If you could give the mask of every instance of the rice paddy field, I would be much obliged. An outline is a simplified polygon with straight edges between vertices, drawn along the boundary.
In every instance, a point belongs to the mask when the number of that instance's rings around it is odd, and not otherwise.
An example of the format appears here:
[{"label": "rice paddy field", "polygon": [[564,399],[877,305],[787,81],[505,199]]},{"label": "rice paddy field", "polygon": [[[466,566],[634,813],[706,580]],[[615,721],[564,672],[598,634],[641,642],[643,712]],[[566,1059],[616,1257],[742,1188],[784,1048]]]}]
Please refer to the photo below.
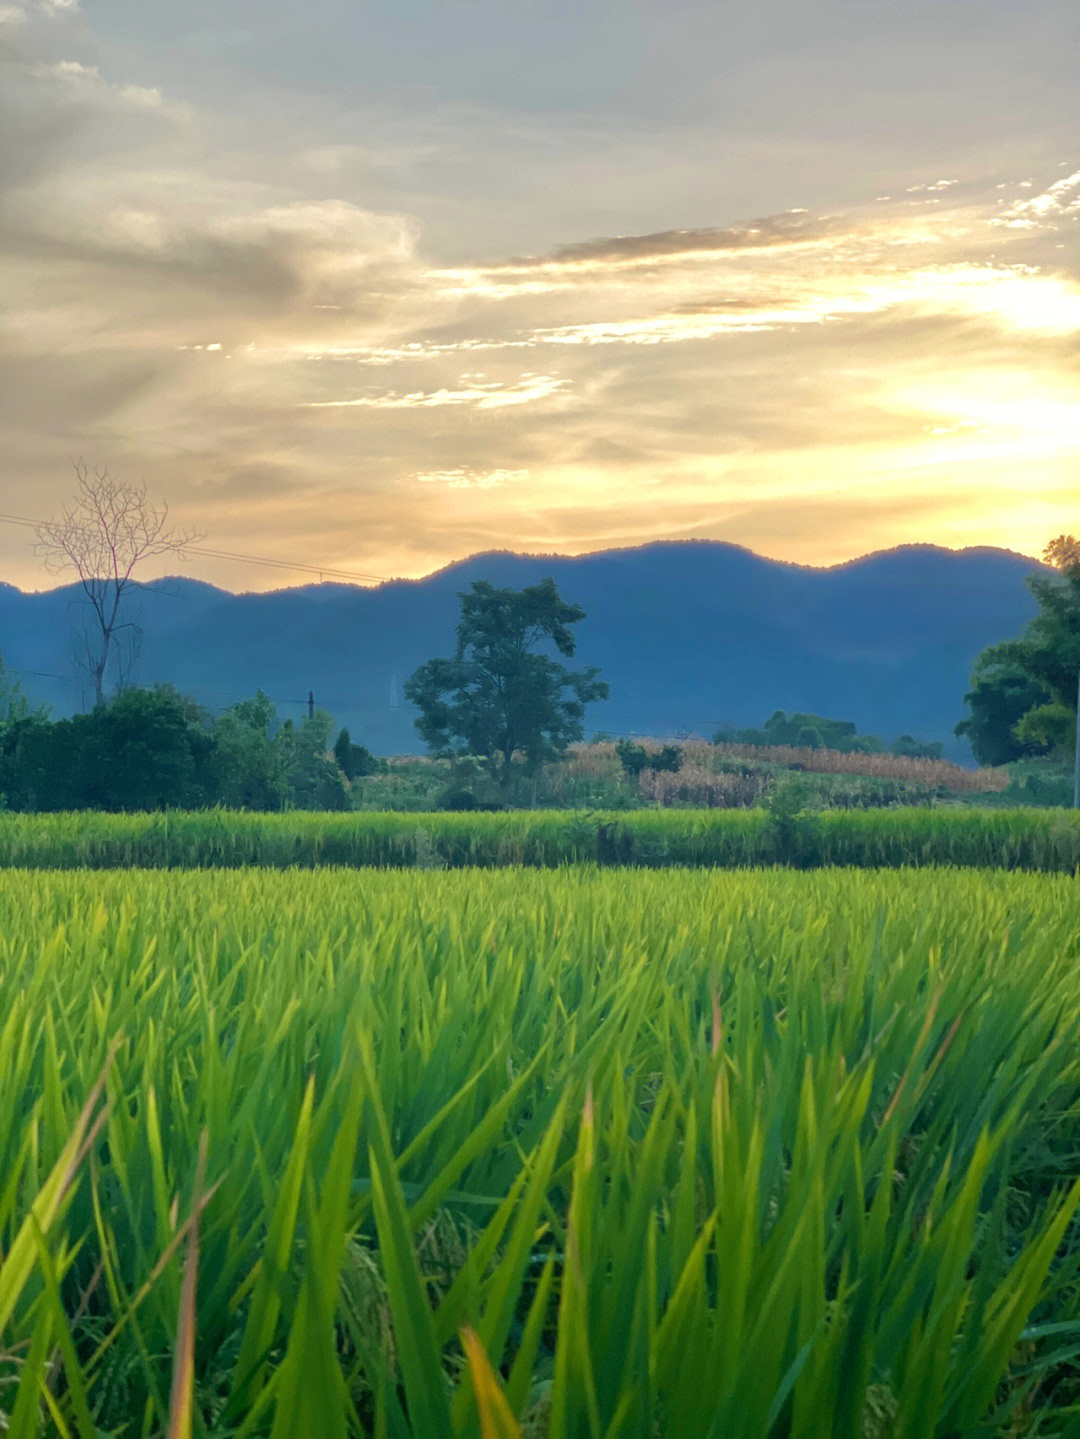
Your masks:
[{"label": "rice paddy field", "polygon": [[130,868],[378,866],[427,868],[519,865],[551,868],[584,862],[651,868],[698,866],[742,868],[782,864],[795,867],[977,866],[1073,873],[1080,869],[1080,812],[1063,810],[907,807],[867,810],[802,810],[780,807],[748,810],[658,809],[627,812],[521,810],[497,813],[268,813],[225,811],[133,813],[0,814],[0,868]]},{"label": "rice paddy field", "polygon": [[5,1436],[350,1436],[789,1439],[1073,1435],[1080,1425],[1080,878],[999,870],[623,870],[619,869],[7,870],[0,879],[0,1425]]}]

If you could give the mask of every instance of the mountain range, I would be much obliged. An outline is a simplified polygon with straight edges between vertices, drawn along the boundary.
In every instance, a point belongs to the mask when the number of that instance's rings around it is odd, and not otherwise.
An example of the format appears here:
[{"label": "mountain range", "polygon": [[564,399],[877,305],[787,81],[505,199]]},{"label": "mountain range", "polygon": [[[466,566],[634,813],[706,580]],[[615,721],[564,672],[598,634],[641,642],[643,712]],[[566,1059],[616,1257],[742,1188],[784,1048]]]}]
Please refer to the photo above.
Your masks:
[{"label": "mountain range", "polygon": [[[896,548],[825,569],[772,561],[725,542],[658,543],[573,557],[484,552],[421,579],[391,581],[372,588],[327,583],[272,592],[235,594],[181,576],[142,585],[136,603],[143,636],[134,683],[169,682],[216,712],[262,688],[285,717],[305,714],[308,694],[375,754],[416,753],[424,749],[401,694],[405,680],[426,658],[453,653],[459,594],[480,578],[516,590],[551,575],[562,597],[584,608],[574,664],[599,666],[611,689],[611,700],[589,707],[588,731],[665,736],[760,724],[776,709],[805,711],[855,721],[859,729],[890,741],[902,733],[944,741],[948,755],[964,759],[968,751],[953,736],[973,662],[985,645],[1018,634],[1037,608],[1023,580],[1040,564],[1008,550],[985,548],[951,551],[927,545]],[[0,582],[0,655],[30,696],[62,716],[88,704],[89,685],[73,663],[72,625],[82,618],[78,586],[28,593]]]}]

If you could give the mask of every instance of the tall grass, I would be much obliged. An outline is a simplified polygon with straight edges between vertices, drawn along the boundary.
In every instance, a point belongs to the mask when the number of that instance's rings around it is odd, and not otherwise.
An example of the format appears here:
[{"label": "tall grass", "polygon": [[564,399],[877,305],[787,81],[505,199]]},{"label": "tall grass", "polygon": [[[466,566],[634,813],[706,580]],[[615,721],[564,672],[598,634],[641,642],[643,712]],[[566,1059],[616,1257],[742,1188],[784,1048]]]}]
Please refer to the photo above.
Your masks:
[{"label": "tall grass", "polygon": [[8,874],[0,888],[0,1404],[8,1434],[513,1436],[913,1436],[1076,1432],[1080,1163],[1080,892],[1074,879],[1002,874],[614,874],[582,872]]},{"label": "tall grass", "polygon": [[647,867],[700,866],[727,868],[768,865],[885,867],[935,865],[999,867],[1072,873],[1080,866],[1080,815],[1068,812],[969,808],[905,809],[813,811],[783,817],[764,809],[610,812],[529,811],[455,814],[264,814],[222,811],[119,815],[85,812],[63,815],[0,815],[0,868],[237,867],[256,865],[271,868],[330,865],[427,868],[522,865],[548,868],[579,861]]}]

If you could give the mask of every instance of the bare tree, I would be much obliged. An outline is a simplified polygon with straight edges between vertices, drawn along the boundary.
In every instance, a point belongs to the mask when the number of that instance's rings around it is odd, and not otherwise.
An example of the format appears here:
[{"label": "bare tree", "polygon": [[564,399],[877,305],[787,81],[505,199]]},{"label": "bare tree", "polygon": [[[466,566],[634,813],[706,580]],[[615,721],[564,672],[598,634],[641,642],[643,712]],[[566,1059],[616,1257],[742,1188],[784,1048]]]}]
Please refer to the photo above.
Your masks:
[{"label": "bare tree", "polygon": [[114,481],[105,469],[89,472],[84,462],[76,460],[77,496],[74,506],[65,510],[59,520],[37,526],[38,550],[52,574],[74,569],[92,613],[81,638],[87,668],[94,682],[95,705],[103,704],[105,675],[110,656],[119,659],[123,673],[125,656],[129,667],[140,635],[130,611],[130,602],[140,585],[133,572],[141,562],[164,553],[180,555],[201,536],[167,527],[168,507],[148,504],[145,486]]}]

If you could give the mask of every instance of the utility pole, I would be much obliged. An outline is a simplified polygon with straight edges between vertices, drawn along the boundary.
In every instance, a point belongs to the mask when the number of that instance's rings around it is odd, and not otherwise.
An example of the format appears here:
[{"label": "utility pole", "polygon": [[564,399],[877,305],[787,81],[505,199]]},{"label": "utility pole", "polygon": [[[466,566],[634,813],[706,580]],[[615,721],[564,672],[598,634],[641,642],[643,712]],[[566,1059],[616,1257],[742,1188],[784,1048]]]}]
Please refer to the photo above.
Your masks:
[{"label": "utility pole", "polygon": [[313,721],[314,713],[314,702],[313,691],[309,690],[308,703],[308,717],[309,721]]}]

